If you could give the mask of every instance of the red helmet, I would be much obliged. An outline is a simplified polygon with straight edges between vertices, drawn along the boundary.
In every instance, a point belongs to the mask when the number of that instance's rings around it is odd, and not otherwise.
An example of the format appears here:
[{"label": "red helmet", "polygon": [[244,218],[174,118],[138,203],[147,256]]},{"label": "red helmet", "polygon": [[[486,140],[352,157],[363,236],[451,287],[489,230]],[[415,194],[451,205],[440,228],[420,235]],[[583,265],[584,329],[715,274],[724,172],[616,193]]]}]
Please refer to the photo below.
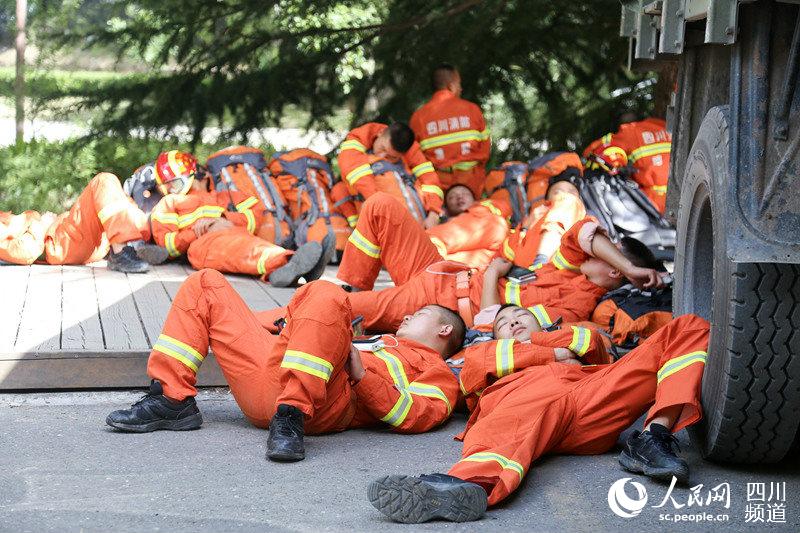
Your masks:
[{"label": "red helmet", "polygon": [[175,150],[160,153],[155,162],[155,178],[159,189],[162,194],[186,194],[189,190],[196,176],[197,170],[197,161],[195,157],[188,153]]}]

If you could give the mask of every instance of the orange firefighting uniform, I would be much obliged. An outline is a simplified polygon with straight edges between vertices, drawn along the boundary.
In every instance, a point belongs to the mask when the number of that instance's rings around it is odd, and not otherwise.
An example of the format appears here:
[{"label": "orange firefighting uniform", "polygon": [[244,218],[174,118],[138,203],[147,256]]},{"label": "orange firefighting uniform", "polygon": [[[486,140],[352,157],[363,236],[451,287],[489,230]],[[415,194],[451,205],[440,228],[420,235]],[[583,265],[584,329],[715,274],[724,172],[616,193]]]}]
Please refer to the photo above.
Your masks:
[{"label": "orange firefighting uniform", "polygon": [[421,227],[395,198],[385,193],[377,193],[365,202],[358,222],[346,245],[337,276],[346,283],[362,290],[371,290],[383,263],[395,285],[403,285],[410,277],[443,258],[458,261],[472,267],[485,266],[499,249],[508,231],[507,219],[510,208],[499,201],[483,201],[475,203],[465,212],[422,233],[428,235],[428,241],[410,237],[420,235]]},{"label": "orange firefighting uniform", "polygon": [[[166,195],[154,208],[150,216],[153,241],[166,248],[172,258],[186,253],[190,263],[195,269],[212,268],[226,272],[260,276],[265,280],[272,271],[286,264],[292,252],[254,235],[263,222],[264,217],[263,210],[258,209],[258,200],[236,191],[206,192],[195,191],[187,195]],[[209,232],[198,238],[193,228],[194,223],[202,218],[227,218],[235,227],[224,230]]]},{"label": "orange firefighting uniform", "polygon": [[414,112],[409,123],[424,154],[434,165],[444,190],[455,184],[465,185],[471,189],[476,198],[480,198],[486,176],[485,165],[489,157],[491,144],[489,132],[479,106],[457,96],[446,88],[433,93],[432,99]]},{"label": "orange firefighting uniform", "polygon": [[195,395],[196,374],[210,347],[221,367],[235,399],[247,418],[257,427],[267,427],[279,403],[293,405],[306,414],[306,433],[321,433],[384,423],[394,431],[404,433],[424,432],[438,425],[448,418],[457,398],[458,383],[438,352],[410,339],[383,336],[385,347],[360,353],[366,374],[357,384],[352,385],[344,368],[348,360],[352,339],[352,314],[346,292],[328,282],[314,281],[297,290],[286,310],[286,326],[279,336],[272,335],[260,325],[255,315],[219,272],[207,269],[191,275],[178,292],[148,362],[148,375],[161,382],[166,396],[178,400]]},{"label": "orange firefighting uniform", "polygon": [[632,424],[649,407],[645,425],[667,407],[684,406],[672,431],[676,432],[701,419],[700,387],[707,354],[709,324],[695,315],[686,315],[676,319],[615,363],[591,366],[568,365],[555,362],[529,368],[500,379],[485,390],[462,435],[464,443],[461,460],[450,469],[449,474],[482,485],[487,491],[490,506],[500,502],[518,487],[533,461],[546,453],[601,454],[614,446],[620,433]]},{"label": "orange firefighting uniform", "polygon": [[[138,240],[149,240],[150,232],[147,223],[147,217],[124,192],[118,178],[112,174],[103,172],[96,175],[87,185],[69,211],[59,215],[49,227],[43,229],[40,214],[34,211],[28,211],[14,218],[12,226],[14,231],[8,234],[0,247],[4,251],[2,259],[13,263],[30,264],[39,258],[43,250],[45,261],[49,264],[84,264],[99,260],[107,255],[110,243],[121,244]],[[10,215],[3,217],[9,219]]]},{"label": "orange firefighting uniform", "polygon": [[[368,123],[351,130],[340,146],[338,161],[340,172],[349,186],[351,194],[360,194],[365,200],[380,190],[388,191],[392,190],[376,180],[370,165],[370,155],[375,139],[389,126],[378,123]],[[413,146],[402,156],[402,162],[416,179],[417,189],[427,212],[441,213],[444,197],[438,176],[432,164],[427,160],[418,143],[414,142]]]},{"label": "orange firefighting uniform", "polygon": [[670,159],[671,135],[666,129],[666,121],[656,118],[648,118],[642,121],[622,124],[616,133],[604,136],[600,145],[594,151],[616,165],[623,166],[629,163],[637,170],[632,177],[641,187],[643,192],[649,197],[662,214],[666,209],[666,196]]},{"label": "orange firefighting uniform", "polygon": [[552,200],[547,200],[532,209],[529,214],[522,223],[512,230],[504,241],[499,255],[519,266],[525,268],[533,268],[544,233],[549,231],[556,232],[562,235],[576,223],[586,217],[586,209],[580,198],[572,194],[560,192],[555,194]]},{"label": "orange firefighting uniform", "polygon": [[[379,291],[367,291],[351,294],[351,302],[355,315],[364,315],[364,327],[375,331],[391,331],[399,325],[403,316],[423,306],[435,303],[458,311],[467,324],[471,326],[473,317],[479,312],[483,282],[483,272],[474,272],[465,265],[448,261],[424,264],[431,259],[430,239],[418,225],[403,220],[411,216],[399,210],[391,210],[397,220],[375,218],[386,226],[368,237],[361,232],[355,233],[360,241],[360,247],[346,247],[342,264],[349,254],[361,254],[360,267],[371,273],[377,273],[382,262],[393,277],[407,280],[401,285]],[[529,283],[520,284],[504,279],[499,282],[498,293],[501,302],[529,307],[542,325],[548,326],[560,316],[566,323],[587,320],[598,301],[607,291],[591,282],[580,272],[580,265],[591,256],[582,248],[578,238],[581,230],[586,224],[597,224],[588,218],[576,224],[562,236],[561,245],[549,263],[537,270],[537,279]],[[364,276],[361,281],[369,287],[374,279]],[[396,235],[403,231],[402,239]],[[424,256],[421,250],[429,250]],[[343,281],[352,282],[352,277]],[[274,310],[277,317],[280,310]]]}]

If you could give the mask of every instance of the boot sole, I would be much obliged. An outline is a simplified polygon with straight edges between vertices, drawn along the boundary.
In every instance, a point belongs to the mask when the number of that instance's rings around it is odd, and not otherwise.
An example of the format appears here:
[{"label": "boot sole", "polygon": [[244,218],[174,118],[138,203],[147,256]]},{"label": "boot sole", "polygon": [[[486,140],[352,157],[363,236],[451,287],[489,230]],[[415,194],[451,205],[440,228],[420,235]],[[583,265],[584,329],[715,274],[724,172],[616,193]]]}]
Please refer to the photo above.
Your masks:
[{"label": "boot sole", "polygon": [[295,462],[299,461],[304,460],[305,456],[304,452],[298,452],[294,453],[288,452],[267,452],[266,457],[270,460],[276,462]]},{"label": "boot sole", "polygon": [[392,475],[370,483],[368,490],[368,499],[375,508],[392,520],[403,523],[422,523],[438,518],[454,522],[476,521],[484,514],[487,507],[487,499],[485,491],[478,485],[455,485],[445,488],[438,488],[416,477]]},{"label": "boot sole", "polygon": [[126,424],[113,421],[110,417],[105,420],[108,425],[125,432],[138,433],[146,433],[160,430],[185,431],[199,429],[202,424],[202,415],[199,413],[177,420],[157,420],[146,424],[136,425]]},{"label": "boot sole", "polygon": [[320,278],[324,272],[326,267],[331,261],[335,253],[336,240],[334,235],[329,233],[325,236],[321,242],[322,250],[322,254],[319,260],[312,269],[303,276],[309,282]]},{"label": "boot sole", "polygon": [[159,265],[165,262],[169,257],[169,253],[165,248],[152,244],[145,244],[136,248],[136,255],[142,260],[152,265]]},{"label": "boot sole", "polygon": [[287,264],[277,269],[269,275],[269,282],[276,287],[287,287],[293,285],[301,276],[314,269],[322,257],[323,251],[322,246],[316,242],[310,242],[300,247],[292,256]]},{"label": "boot sole", "polygon": [[626,470],[633,473],[644,475],[653,479],[665,481],[671,481],[673,476],[677,479],[678,483],[683,484],[688,483],[689,475],[688,469],[679,473],[671,469],[651,467],[641,461],[630,456],[623,451],[619,455],[618,460],[619,464]]}]

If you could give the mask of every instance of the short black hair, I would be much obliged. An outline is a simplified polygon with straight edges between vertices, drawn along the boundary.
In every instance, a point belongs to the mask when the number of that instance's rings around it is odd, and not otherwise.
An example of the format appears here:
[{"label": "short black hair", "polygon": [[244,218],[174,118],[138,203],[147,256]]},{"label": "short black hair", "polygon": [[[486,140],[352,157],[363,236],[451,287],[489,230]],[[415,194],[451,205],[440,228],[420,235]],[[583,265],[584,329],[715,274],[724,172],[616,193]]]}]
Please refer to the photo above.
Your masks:
[{"label": "short black hair", "polygon": [[458,69],[454,65],[447,63],[441,63],[434,68],[431,79],[432,86],[434,91],[445,89],[451,81],[454,75],[458,73]]},{"label": "short black hair", "polygon": [[439,315],[442,324],[452,325],[453,329],[446,346],[445,358],[450,358],[462,349],[467,329],[465,322],[458,313],[451,309],[437,304],[432,304],[427,307],[435,308]]},{"label": "short black hair", "polygon": [[508,308],[516,308],[523,309],[530,312],[530,310],[522,306],[510,303],[506,303],[501,305],[496,314],[492,326],[492,331],[493,337],[497,338],[496,326],[497,318],[501,312]]},{"label": "short black hair", "polygon": [[642,268],[651,268],[659,271],[663,271],[664,267],[662,263],[656,259],[652,251],[642,242],[635,238],[626,236],[621,239],[621,253],[636,266]]},{"label": "short black hair", "polygon": [[391,124],[388,129],[390,138],[390,142],[394,150],[404,154],[411,148],[414,142],[414,132],[406,123],[396,122]]}]

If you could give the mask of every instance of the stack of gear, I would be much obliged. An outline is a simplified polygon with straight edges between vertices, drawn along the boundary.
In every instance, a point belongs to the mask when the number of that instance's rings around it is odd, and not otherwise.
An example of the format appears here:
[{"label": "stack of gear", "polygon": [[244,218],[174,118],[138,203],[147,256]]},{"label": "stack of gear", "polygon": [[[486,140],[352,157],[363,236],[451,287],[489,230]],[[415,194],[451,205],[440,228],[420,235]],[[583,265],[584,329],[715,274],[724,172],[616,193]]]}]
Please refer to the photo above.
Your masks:
[{"label": "stack of gear", "polygon": [[256,148],[241,146],[232,146],[211,154],[207,161],[208,171],[212,174],[215,191],[239,191],[248,196],[254,196],[259,200],[255,209],[265,211],[265,221],[257,230],[256,235],[266,240],[287,248],[293,247],[293,223],[289,214],[286,200],[270,172],[264,152]]},{"label": "stack of gear", "polygon": [[351,230],[343,212],[331,197],[335,183],[333,172],[326,157],[308,149],[296,149],[290,151],[274,153],[270,161],[268,167],[275,182],[287,205],[289,213],[293,221],[294,243],[299,246],[309,241],[321,242],[327,235],[336,240],[336,250],[343,251]]}]

